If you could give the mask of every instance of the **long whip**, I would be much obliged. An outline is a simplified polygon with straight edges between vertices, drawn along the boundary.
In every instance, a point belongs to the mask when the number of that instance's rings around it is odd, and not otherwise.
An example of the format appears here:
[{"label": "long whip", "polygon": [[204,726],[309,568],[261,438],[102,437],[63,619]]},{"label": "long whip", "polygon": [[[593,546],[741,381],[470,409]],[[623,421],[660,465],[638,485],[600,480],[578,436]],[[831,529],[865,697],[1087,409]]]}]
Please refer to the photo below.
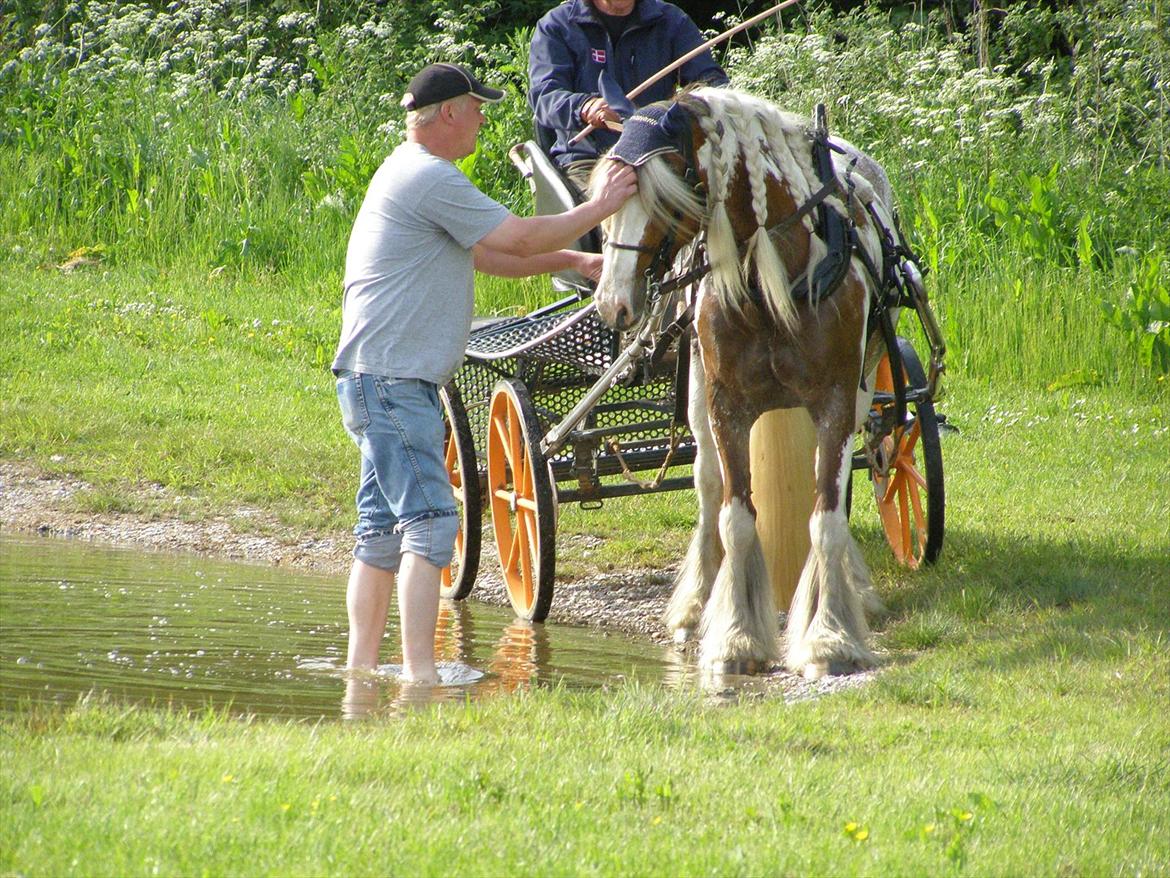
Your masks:
[{"label": "long whip", "polygon": [[[735,26],[691,50],[641,83],[627,94],[627,98],[632,100],[663,77],[674,71],[698,55],[736,34],[778,12],[801,1],[799,0],[786,0],[772,7]],[[592,125],[588,125],[568,142],[571,145],[575,144],[597,128]]]}]

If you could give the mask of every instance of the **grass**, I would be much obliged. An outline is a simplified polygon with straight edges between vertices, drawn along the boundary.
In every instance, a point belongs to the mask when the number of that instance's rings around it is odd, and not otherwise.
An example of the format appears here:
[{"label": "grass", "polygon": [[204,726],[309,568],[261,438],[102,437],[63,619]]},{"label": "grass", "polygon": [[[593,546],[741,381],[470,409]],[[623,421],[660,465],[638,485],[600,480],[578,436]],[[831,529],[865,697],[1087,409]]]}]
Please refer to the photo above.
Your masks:
[{"label": "grass", "polygon": [[[866,690],[797,706],[770,701],[713,708],[694,694],[626,686],[588,693],[544,689],[490,702],[443,706],[378,725],[245,723],[212,713],[180,714],[89,702],[70,710],[9,717],[0,725],[5,819],[0,830],[0,869],[12,874],[371,874],[1160,874],[1170,866],[1166,840],[1170,736],[1156,709],[1170,694],[1164,617],[1159,632],[1132,612],[1109,610],[1110,595],[1095,595],[1074,608],[1002,612],[989,619],[963,621],[946,609],[958,636],[912,661],[902,660]],[[1079,624],[1095,611],[1109,616],[1109,630]]]},{"label": "grass", "polygon": [[[1137,390],[1115,377],[1099,386],[1044,380],[1039,349],[1028,372],[955,370],[940,408],[958,431],[944,435],[949,530],[940,564],[913,574],[894,565],[862,492],[853,523],[889,612],[875,623],[887,669],[865,689],[795,706],[768,699],[715,707],[699,693],[620,684],[592,693],[554,689],[418,712],[390,724],[316,725],[238,720],[214,712],[186,714],[92,699],[67,710],[34,709],[0,718],[0,874],[444,873],[829,874],[1159,874],[1170,870],[1170,733],[1161,718],[1170,693],[1170,498],[1164,489],[1170,413],[1162,384]],[[157,515],[178,494],[182,513],[197,518],[238,502],[259,506],[287,525],[337,532],[349,526],[352,454],[338,426],[330,376],[315,352],[336,320],[336,278],[285,286],[280,279],[122,267],[64,275],[7,265],[4,275],[0,458],[82,475],[94,484],[80,508]],[[610,501],[602,511],[562,510],[559,534],[592,534],[589,541],[560,540],[562,570],[575,573],[677,563],[692,520],[692,498],[685,493]],[[155,481],[172,489],[165,501],[139,489]],[[1122,364],[1124,351],[1092,353]]]}]

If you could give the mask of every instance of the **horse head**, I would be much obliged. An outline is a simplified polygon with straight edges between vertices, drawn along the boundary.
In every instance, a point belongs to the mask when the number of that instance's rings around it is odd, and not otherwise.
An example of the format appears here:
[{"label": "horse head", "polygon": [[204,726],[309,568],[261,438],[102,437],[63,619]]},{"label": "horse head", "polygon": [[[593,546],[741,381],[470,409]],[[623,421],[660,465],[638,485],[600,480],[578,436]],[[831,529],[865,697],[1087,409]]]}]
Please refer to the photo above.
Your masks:
[{"label": "horse head", "polygon": [[594,296],[599,316],[616,329],[627,329],[640,321],[647,303],[649,286],[668,271],[680,250],[694,239],[705,226],[706,206],[694,153],[704,137],[690,103],[686,99],[649,105],[624,120],[621,138],[609,154],[610,159],[622,161],[636,168],[639,192],[602,224],[605,237],[603,270]]},{"label": "horse head", "polygon": [[[781,111],[762,99],[727,89],[701,88],[681,94],[674,102],[648,105],[626,119],[620,139],[608,156],[636,167],[640,191],[602,225],[607,237],[603,270],[595,296],[599,315],[612,326],[625,329],[640,320],[647,303],[647,287],[670,268],[679,249],[701,234],[710,268],[709,288],[724,313],[795,330],[798,318],[791,282],[811,272],[828,253],[810,214],[799,206],[813,204],[813,193],[820,189],[824,203],[847,217],[850,209],[839,192],[824,190],[813,159],[813,132],[809,121]],[[864,202],[874,197],[870,185],[858,173],[850,186]],[[860,231],[871,253],[878,252],[867,228]]]}]

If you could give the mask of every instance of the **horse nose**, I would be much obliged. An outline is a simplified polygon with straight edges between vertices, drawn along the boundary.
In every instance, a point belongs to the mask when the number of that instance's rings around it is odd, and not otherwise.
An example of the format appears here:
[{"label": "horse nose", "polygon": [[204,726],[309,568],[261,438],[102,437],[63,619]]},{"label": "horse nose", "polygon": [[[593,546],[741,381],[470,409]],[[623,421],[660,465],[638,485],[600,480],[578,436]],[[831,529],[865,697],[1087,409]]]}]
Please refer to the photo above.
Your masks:
[{"label": "horse nose", "polygon": [[627,305],[620,302],[605,285],[606,279],[604,275],[593,295],[597,311],[603,322],[609,326],[620,330],[626,328],[631,316]]},{"label": "horse nose", "polygon": [[629,308],[625,305],[620,303],[615,305],[612,323],[615,328],[620,330],[624,330],[628,328],[632,322],[632,316]]}]

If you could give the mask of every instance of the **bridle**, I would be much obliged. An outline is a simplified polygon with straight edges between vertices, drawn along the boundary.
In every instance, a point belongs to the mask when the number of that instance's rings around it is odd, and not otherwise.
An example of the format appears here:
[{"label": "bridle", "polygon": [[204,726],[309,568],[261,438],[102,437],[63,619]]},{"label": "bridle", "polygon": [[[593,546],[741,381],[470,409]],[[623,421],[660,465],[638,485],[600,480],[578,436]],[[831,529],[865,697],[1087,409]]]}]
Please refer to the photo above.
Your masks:
[{"label": "bridle", "polygon": [[[644,273],[648,299],[651,304],[663,295],[695,282],[711,270],[705,259],[700,267],[664,284],[658,279],[664,276],[671,266],[669,259],[676,241],[675,229],[679,226],[683,218],[682,212],[677,207],[672,213],[673,222],[666,230],[664,237],[657,246],[606,241],[602,247],[653,255],[651,261]],[[678,138],[678,152],[682,159],[684,168],[683,177],[697,193],[703,188],[695,170],[697,164],[692,131],[690,125],[683,125]]]},{"label": "bridle", "polygon": [[[696,251],[690,270],[665,282],[660,280],[671,266],[668,260],[676,240],[675,229],[683,219],[683,213],[677,208],[673,212],[674,223],[669,227],[660,243],[654,246],[613,241],[605,241],[602,247],[653,255],[651,261],[644,273],[648,302],[653,303],[663,295],[695,283],[711,271],[711,265],[702,253],[702,244]],[[768,228],[768,234],[775,235],[786,231],[821,206],[828,197],[841,191],[841,185],[833,173],[826,182],[790,215]],[[683,176],[697,194],[702,196],[703,183],[697,176],[693,134],[689,126],[683,126],[683,133],[679,136],[678,152],[682,159],[685,170]],[[829,144],[827,133],[822,133],[827,148],[840,151],[839,147]],[[702,235],[701,227],[695,237]],[[851,182],[848,189],[851,195],[852,189]]]},{"label": "bridle", "polygon": [[[610,248],[652,255],[651,261],[644,272],[648,300],[652,303],[664,293],[663,286],[657,279],[663,276],[670,265],[668,261],[670,252],[674,247],[675,235],[673,229],[668,229],[658,246],[650,246],[607,241],[602,246]],[[670,288],[678,289],[677,284]],[[676,213],[676,219],[682,216]]]}]

